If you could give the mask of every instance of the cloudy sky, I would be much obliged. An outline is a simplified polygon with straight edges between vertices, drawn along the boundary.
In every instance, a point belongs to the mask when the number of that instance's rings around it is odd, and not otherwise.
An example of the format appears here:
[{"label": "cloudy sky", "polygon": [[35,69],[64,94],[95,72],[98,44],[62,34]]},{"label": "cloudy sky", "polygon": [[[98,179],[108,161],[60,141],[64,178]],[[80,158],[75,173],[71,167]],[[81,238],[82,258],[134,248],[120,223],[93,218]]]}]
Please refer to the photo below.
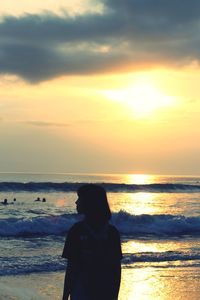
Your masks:
[{"label": "cloudy sky", "polygon": [[200,1],[196,0],[98,0],[18,0],[0,0],[0,172],[81,172],[187,174],[200,174],[200,91],[199,87],[200,83]]}]

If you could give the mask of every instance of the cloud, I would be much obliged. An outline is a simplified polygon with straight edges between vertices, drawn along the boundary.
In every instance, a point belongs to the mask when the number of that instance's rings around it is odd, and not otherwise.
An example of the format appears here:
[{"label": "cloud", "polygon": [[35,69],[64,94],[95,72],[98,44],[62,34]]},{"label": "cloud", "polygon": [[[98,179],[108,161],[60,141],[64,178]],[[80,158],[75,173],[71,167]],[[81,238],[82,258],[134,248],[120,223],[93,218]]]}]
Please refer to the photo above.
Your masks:
[{"label": "cloud", "polygon": [[37,15],[27,14],[19,17],[7,16],[1,19],[0,26],[0,73],[5,74],[15,74],[31,82],[38,82],[61,75],[74,74],[91,74],[132,70],[157,65],[171,65],[175,67],[200,60],[200,38],[198,33],[200,28],[200,2],[196,0],[176,0],[172,1],[160,0],[104,0],[104,10],[100,13],[88,13],[71,17],[67,14],[60,16],[50,13],[42,13]]},{"label": "cloud", "polygon": [[40,127],[66,127],[70,125],[66,123],[55,123],[51,122],[39,121],[27,121],[26,123],[29,125]]}]

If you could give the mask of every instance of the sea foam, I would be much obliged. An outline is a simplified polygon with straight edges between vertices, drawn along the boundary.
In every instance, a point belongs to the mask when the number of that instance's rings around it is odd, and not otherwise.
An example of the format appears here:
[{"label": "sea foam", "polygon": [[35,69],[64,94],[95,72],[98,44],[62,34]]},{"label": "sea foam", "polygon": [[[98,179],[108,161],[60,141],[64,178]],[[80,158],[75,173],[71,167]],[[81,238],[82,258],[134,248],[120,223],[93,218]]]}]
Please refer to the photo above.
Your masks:
[{"label": "sea foam", "polygon": [[[46,272],[65,271],[67,263],[66,260],[61,258],[61,255],[41,255],[39,256],[23,256],[5,257],[1,260],[0,256],[1,267],[0,272],[0,276],[26,274]],[[156,263],[159,267],[159,263],[170,262],[174,262],[179,261],[180,263],[184,263],[185,267],[186,263],[190,266],[199,266],[200,254],[198,253],[194,253],[170,251],[165,252],[156,252],[134,253],[123,253],[122,266],[127,267],[134,267],[137,263],[137,268],[139,263]]]},{"label": "sea foam", "polygon": [[[150,215],[146,214],[138,215],[134,215],[121,211],[113,214],[111,223],[117,227],[121,234],[135,237],[139,236],[148,235],[162,236],[199,235],[200,233],[200,216],[194,217],[188,217],[181,215],[168,215],[164,214],[160,215]],[[38,216],[30,218],[9,218],[0,220],[0,236],[20,236],[61,235],[66,233],[72,225],[81,218],[75,214],[61,214],[63,215],[42,216]]]}]

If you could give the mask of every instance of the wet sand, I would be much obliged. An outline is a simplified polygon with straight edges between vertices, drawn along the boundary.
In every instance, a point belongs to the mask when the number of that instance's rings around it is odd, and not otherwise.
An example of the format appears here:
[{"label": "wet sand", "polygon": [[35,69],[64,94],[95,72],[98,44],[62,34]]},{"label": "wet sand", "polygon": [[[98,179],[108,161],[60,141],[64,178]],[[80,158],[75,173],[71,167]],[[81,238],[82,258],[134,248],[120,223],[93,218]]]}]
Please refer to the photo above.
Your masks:
[{"label": "wet sand", "polygon": [[[160,266],[155,268],[147,264],[147,266],[142,265],[141,268],[139,264],[135,267],[123,268],[122,273],[122,279],[119,300],[175,300],[198,300],[200,293],[200,273],[199,267],[178,267],[175,265],[170,268]],[[0,277],[0,300],[61,300],[64,276],[64,272],[58,272],[52,273],[35,274],[23,276],[8,276]]]}]

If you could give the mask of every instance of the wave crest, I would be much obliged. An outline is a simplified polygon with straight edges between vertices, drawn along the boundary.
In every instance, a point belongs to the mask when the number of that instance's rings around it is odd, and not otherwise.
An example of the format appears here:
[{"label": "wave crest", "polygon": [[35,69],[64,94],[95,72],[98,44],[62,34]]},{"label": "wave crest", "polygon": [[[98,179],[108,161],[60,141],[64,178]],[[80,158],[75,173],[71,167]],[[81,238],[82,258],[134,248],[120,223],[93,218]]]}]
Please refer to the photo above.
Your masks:
[{"label": "wave crest", "polygon": [[[133,236],[153,235],[158,236],[173,236],[190,235],[192,236],[200,234],[200,216],[194,217],[188,217],[180,215],[150,215],[146,214],[140,215],[132,215],[125,212],[121,211],[117,213],[114,213],[112,217],[112,222],[119,230],[121,234]],[[66,233],[72,225],[81,218],[75,214],[63,214],[56,216],[40,216],[29,218],[9,218],[0,220],[0,236],[11,236],[54,235],[61,235]]]},{"label": "wave crest", "polygon": [[[165,183],[143,184],[139,184],[107,183],[99,183],[105,187],[108,192],[166,192],[200,192],[200,184],[183,184]],[[29,192],[44,191],[49,192],[53,191],[68,192],[75,192],[82,185],[87,183],[69,182],[62,182],[60,183],[50,182],[0,182],[0,191],[25,191]]]}]

